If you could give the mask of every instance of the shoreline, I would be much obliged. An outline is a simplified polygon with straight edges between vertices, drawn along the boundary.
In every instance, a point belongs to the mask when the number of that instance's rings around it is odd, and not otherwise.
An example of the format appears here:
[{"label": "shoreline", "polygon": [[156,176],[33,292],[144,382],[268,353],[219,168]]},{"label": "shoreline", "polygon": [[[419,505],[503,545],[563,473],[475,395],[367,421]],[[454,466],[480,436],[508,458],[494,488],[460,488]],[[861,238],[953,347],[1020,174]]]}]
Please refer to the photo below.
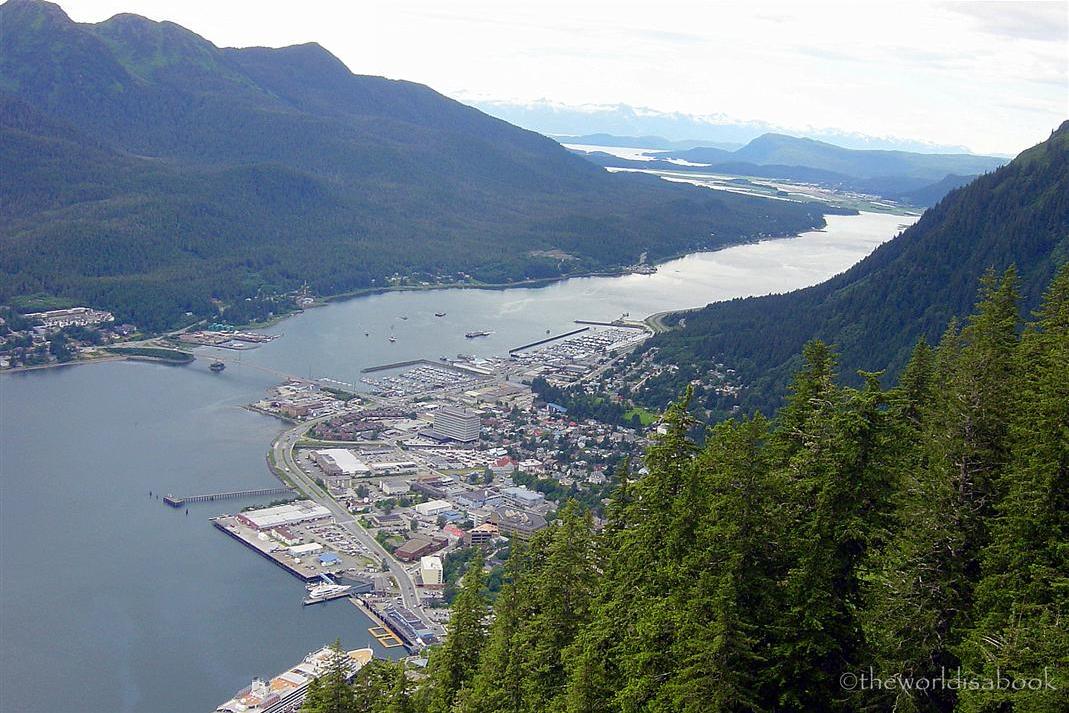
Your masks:
[{"label": "shoreline", "polygon": [[[463,282],[441,283],[430,285],[401,285],[363,288],[321,297],[311,304],[260,322],[254,322],[236,326],[241,329],[267,329],[299,315],[310,309],[324,307],[332,303],[394,292],[412,292],[461,289],[490,290],[506,290],[516,288],[540,288],[573,279],[604,277],[621,277],[637,273],[631,269],[617,268],[502,283],[485,283],[475,284]],[[798,239],[807,233],[827,231],[826,213],[821,226],[815,226],[801,232],[788,235],[759,237],[714,248],[700,249],[669,254],[647,264],[658,268],[672,261],[695,255],[719,252],[731,248],[774,241]],[[152,361],[180,366],[184,364],[162,359],[121,355],[107,355],[68,362],[22,366],[1,370],[0,374],[15,373],[83,364],[90,364],[121,360]],[[654,313],[635,321],[651,330],[655,335],[673,329],[662,322],[668,314],[697,311],[708,305],[698,305]],[[150,338],[114,345],[119,347],[158,340],[170,340],[205,321],[199,321]],[[857,216],[876,211],[856,211]],[[906,216],[911,215],[888,211],[887,213]],[[194,361],[198,358],[194,353]]]}]

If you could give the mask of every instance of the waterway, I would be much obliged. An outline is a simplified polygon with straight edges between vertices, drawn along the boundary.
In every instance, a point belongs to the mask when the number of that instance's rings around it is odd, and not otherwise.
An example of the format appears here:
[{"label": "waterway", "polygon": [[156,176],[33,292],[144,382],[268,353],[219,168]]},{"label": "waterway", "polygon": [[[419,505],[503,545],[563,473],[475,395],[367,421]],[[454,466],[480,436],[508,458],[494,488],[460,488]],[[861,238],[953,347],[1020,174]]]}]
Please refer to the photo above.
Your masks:
[{"label": "waterway", "polygon": [[[184,368],[126,361],[0,375],[0,687],[0,710],[39,713],[56,711],[189,713],[212,710],[255,675],[273,675],[337,636],[347,648],[370,645],[366,620],[346,601],[302,608],[302,583],[209,526],[208,517],[238,508],[249,501],[194,504],[186,512],[165,507],[154,494],[189,494],[274,485],[263,458],[280,422],[240,408],[260,396],[275,379],[242,364],[258,364],[293,374],[357,381],[363,367],[405,359],[458,354],[505,354],[510,347],[574,328],[573,319],[613,319],[626,312],[633,318],[734,297],[784,291],[813,284],[849,267],[914,218],[879,213],[852,217],[829,216],[827,231],[685,257],[662,265],[656,274],[574,279],[539,288],[395,292],[334,303],[281,322],[270,330],[285,337],[241,355],[242,362],[213,375],[202,360]],[[465,331],[492,330],[491,336],[468,340]]]}]

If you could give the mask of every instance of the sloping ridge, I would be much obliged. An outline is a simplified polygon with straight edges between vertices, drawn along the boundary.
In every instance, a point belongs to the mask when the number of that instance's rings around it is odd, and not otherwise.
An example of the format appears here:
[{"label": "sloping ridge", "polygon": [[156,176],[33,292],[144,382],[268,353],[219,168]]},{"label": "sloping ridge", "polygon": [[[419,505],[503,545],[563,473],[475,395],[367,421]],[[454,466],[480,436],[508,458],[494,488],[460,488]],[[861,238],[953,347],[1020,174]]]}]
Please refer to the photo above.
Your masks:
[{"label": "sloping ridge", "polygon": [[[10,0],[0,6],[0,159],[5,169],[0,175],[0,301],[38,292],[92,303],[142,327],[159,328],[214,312],[213,299],[231,302],[256,294],[275,294],[307,283],[320,295],[379,287],[396,274],[424,280],[500,283],[589,272],[631,264],[645,251],[651,259],[739,242],[760,234],[787,235],[821,225],[826,207],[722,194],[642,176],[611,175],[542,136],[513,126],[412,82],[357,75],[316,43],[284,48],[222,49],[181,26],[124,13],[98,24],[76,24],[56,5],[38,0]],[[544,256],[553,249],[572,256],[566,261]]]},{"label": "sloping ridge", "polygon": [[770,410],[778,404],[802,347],[812,337],[835,344],[841,355],[842,373],[849,380],[856,370],[888,370],[890,379],[900,370],[918,337],[936,341],[950,319],[970,312],[980,278],[987,269],[1003,270],[1012,264],[1018,268],[1025,309],[1034,308],[1058,266],[1069,259],[1069,120],[1046,141],[1026,151],[1008,165],[950,193],[916,223],[849,270],[817,286],[785,294],[717,303],[687,315],[684,328],[653,339],[650,345],[660,347],[665,361],[687,363],[717,360],[739,370],[751,385],[742,405]]}]

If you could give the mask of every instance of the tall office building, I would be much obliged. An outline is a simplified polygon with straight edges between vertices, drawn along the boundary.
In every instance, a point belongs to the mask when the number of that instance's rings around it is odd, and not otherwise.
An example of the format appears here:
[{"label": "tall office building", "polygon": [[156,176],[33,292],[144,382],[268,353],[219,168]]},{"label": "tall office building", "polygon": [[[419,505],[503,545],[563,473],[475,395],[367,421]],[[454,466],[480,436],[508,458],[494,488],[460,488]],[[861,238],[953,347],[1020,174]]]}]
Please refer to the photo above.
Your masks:
[{"label": "tall office building", "polygon": [[433,428],[437,434],[462,442],[470,442],[478,439],[480,430],[480,419],[477,413],[455,407],[447,406],[441,408],[434,413]]}]

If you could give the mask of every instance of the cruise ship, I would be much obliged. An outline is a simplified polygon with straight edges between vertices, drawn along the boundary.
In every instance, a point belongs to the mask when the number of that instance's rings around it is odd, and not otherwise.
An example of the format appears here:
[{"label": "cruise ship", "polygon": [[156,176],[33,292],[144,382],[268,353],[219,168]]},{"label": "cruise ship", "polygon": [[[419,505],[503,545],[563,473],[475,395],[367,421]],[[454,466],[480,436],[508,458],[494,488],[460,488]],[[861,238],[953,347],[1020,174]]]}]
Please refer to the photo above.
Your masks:
[{"label": "cruise ship", "polygon": [[[268,681],[257,678],[247,687],[238,692],[233,698],[217,708],[215,713],[296,713],[303,702],[308,686],[312,679],[325,674],[331,651],[329,646],[309,654],[298,664]],[[346,651],[348,674],[350,679],[374,657],[371,647]]]}]

